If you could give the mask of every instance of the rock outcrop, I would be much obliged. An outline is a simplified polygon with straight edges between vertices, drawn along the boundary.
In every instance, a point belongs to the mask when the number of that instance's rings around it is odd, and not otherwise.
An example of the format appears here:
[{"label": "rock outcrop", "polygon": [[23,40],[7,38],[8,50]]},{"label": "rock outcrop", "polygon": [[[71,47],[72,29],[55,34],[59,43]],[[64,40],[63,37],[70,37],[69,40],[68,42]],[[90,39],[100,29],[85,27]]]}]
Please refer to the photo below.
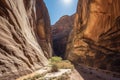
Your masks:
[{"label": "rock outcrop", "polygon": [[48,64],[47,59],[47,58],[51,57],[52,53],[51,43],[50,22],[48,12],[43,1],[44,0],[0,0],[0,80],[13,80],[19,76],[29,73]]},{"label": "rock outcrop", "polygon": [[70,36],[69,39],[66,52],[66,58],[67,58],[72,61],[77,63],[81,63],[86,65],[103,69],[108,70],[114,71],[116,72],[120,72],[120,0],[79,0],[77,11],[75,18],[73,31]]},{"label": "rock outcrop", "polygon": [[66,48],[67,43],[69,35],[73,27],[74,19],[75,15],[70,16],[66,15],[62,17],[54,24],[56,25],[52,25],[52,32],[53,36],[52,34],[53,42],[53,47],[55,54],[59,56],[64,57],[64,55]]}]

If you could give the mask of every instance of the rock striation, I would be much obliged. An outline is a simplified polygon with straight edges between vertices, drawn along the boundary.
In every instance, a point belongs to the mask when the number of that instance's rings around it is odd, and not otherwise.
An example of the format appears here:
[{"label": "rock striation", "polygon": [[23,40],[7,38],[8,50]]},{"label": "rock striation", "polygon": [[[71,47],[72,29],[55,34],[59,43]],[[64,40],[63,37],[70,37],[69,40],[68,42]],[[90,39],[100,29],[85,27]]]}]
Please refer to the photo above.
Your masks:
[{"label": "rock striation", "polygon": [[77,10],[77,12],[75,16],[74,27],[72,32],[70,36],[69,37],[68,43],[66,51],[66,58],[74,62],[79,63],[81,63],[90,66],[107,70],[118,72],[120,72],[120,0],[79,0]]},{"label": "rock striation", "polygon": [[48,12],[43,0],[0,0],[0,80],[13,80],[18,77],[25,74],[29,73],[44,66],[48,64],[47,59],[47,58],[51,57],[52,53],[51,42],[51,34],[50,30],[51,30],[50,26],[50,22]]},{"label": "rock striation", "polygon": [[64,57],[64,55],[66,48],[67,43],[69,35],[73,27],[74,19],[75,15],[70,15],[72,16],[64,15],[66,16],[62,16],[53,26],[52,24],[52,32],[53,36],[52,34],[53,41],[53,45],[54,53],[59,56]]}]

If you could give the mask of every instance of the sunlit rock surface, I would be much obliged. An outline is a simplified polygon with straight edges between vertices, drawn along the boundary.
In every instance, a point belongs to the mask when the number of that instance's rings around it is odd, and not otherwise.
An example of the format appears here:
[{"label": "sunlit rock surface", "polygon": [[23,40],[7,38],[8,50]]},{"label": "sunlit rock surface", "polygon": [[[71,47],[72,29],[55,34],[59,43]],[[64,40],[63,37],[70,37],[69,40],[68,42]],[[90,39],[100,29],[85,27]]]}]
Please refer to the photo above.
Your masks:
[{"label": "sunlit rock surface", "polygon": [[13,80],[19,76],[23,75],[42,67],[48,64],[47,59],[47,58],[51,57],[52,53],[51,45],[51,41],[50,24],[48,12],[43,1],[44,0],[0,0],[0,80]]},{"label": "sunlit rock surface", "polygon": [[79,0],[77,11],[75,18],[73,31],[69,37],[69,39],[66,52],[66,58],[71,60],[72,61],[77,63],[81,63],[85,64],[89,66],[95,67],[103,69],[112,70],[110,71],[120,72],[120,0]]},{"label": "sunlit rock surface", "polygon": [[64,15],[66,16],[62,16],[53,26],[52,24],[52,32],[53,36],[52,34],[53,42],[53,46],[54,52],[56,55],[64,57],[64,55],[66,48],[67,43],[69,35],[73,27],[74,19],[75,15],[70,15],[72,16]]}]

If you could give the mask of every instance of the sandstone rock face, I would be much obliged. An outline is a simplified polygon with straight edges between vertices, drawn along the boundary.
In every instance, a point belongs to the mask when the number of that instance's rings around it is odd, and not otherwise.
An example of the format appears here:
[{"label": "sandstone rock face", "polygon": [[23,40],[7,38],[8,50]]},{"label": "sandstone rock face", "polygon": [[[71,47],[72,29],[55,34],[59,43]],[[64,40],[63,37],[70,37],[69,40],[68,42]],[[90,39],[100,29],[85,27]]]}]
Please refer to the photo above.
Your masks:
[{"label": "sandstone rock face", "polygon": [[120,0],[79,0],[77,11],[75,18],[73,31],[70,36],[69,39],[66,52],[66,58],[67,58],[74,62],[81,63],[85,64],[86,65],[99,68],[113,71],[118,72],[120,72]]},{"label": "sandstone rock face", "polygon": [[47,59],[47,58],[51,57],[52,52],[51,45],[51,40],[50,25],[49,16],[43,0],[0,0],[0,80],[13,80],[19,76],[26,74],[44,66],[44,65],[48,64]]},{"label": "sandstone rock face", "polygon": [[65,49],[66,51],[66,46],[68,39],[70,33],[73,27],[73,24],[75,15],[70,16],[66,15],[62,17],[61,16],[60,20],[57,20],[59,21],[54,24],[56,25],[52,25],[52,32],[53,36],[52,34],[53,40],[53,48],[56,55],[64,57]]}]

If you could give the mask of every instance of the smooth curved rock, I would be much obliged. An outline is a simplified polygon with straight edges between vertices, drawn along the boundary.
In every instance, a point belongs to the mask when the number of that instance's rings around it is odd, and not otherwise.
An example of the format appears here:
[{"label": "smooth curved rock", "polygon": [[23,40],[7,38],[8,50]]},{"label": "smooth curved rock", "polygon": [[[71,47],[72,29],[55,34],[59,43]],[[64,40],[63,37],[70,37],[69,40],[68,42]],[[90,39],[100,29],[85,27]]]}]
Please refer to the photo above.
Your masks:
[{"label": "smooth curved rock", "polygon": [[[0,0],[0,80],[13,80],[19,76],[29,73],[48,64],[47,59],[47,58],[51,57],[52,53],[51,42],[50,23],[48,12],[43,1],[44,0]],[[38,43],[39,41],[39,45]]]}]

